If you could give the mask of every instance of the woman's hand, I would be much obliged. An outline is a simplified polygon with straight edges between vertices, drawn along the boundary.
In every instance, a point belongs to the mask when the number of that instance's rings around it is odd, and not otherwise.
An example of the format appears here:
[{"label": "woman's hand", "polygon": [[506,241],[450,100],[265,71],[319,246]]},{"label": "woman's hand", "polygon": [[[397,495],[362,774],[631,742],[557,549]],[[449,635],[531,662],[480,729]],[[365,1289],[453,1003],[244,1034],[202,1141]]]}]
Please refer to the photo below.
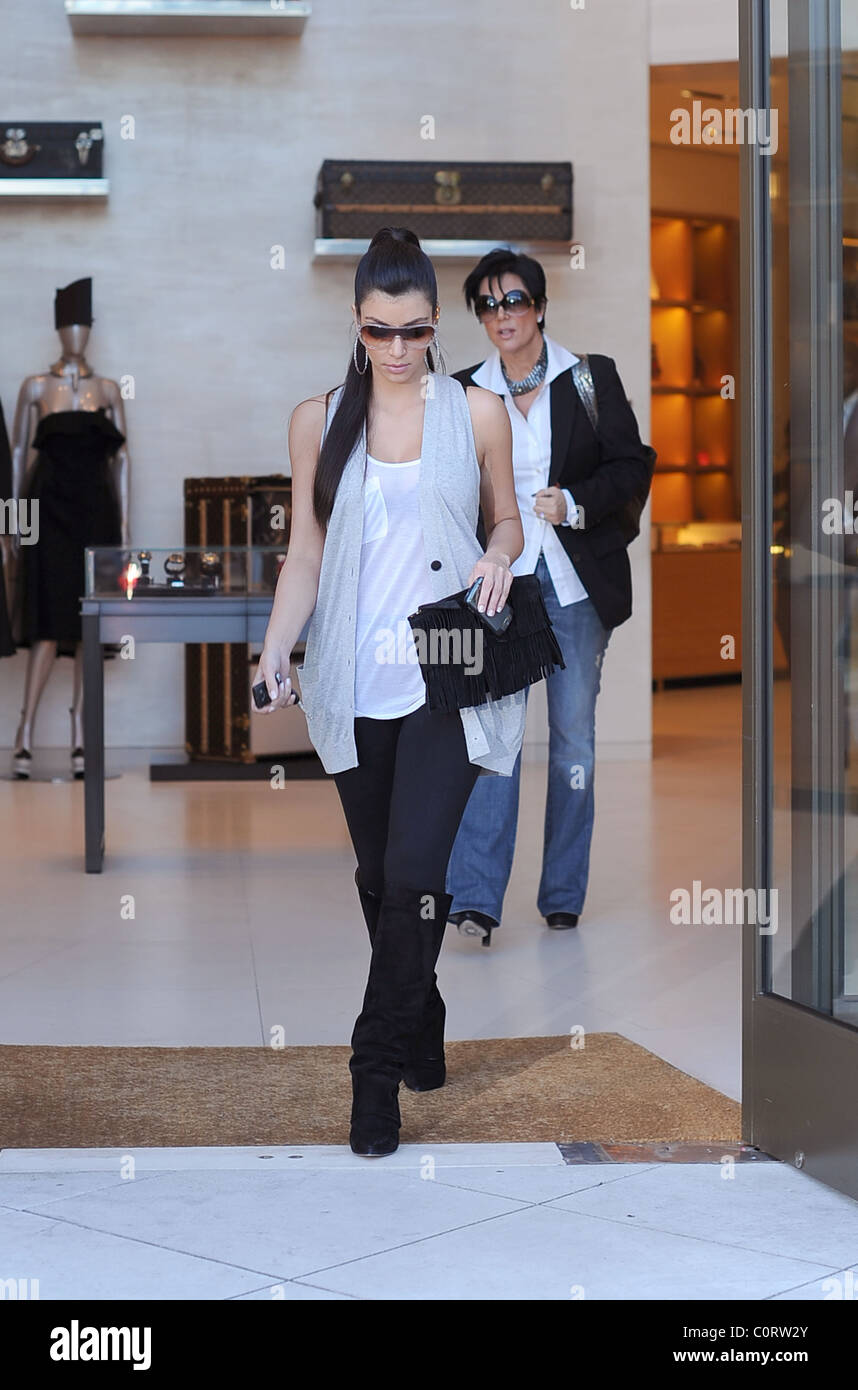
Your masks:
[{"label": "woman's hand", "polygon": [[[284,708],[297,702],[297,695],[293,692],[289,673],[291,668],[291,651],[274,643],[266,643],[263,649],[254,679],[253,684],[264,681],[272,701],[260,710],[256,706],[255,701],[250,704],[254,712],[265,714],[279,708]],[[277,681],[278,672],[282,682]]]},{"label": "woman's hand", "polygon": [[534,496],[534,514],[554,525],[558,525],[566,520],[567,512],[566,500],[562,491],[559,487],[553,486],[538,491]]},{"label": "woman's hand", "polygon": [[489,550],[474,566],[467,582],[468,589],[481,575],[483,581],[478,592],[478,606],[480,611],[492,616],[503,607],[506,601],[513,578],[509,565],[509,557],[501,552]]}]

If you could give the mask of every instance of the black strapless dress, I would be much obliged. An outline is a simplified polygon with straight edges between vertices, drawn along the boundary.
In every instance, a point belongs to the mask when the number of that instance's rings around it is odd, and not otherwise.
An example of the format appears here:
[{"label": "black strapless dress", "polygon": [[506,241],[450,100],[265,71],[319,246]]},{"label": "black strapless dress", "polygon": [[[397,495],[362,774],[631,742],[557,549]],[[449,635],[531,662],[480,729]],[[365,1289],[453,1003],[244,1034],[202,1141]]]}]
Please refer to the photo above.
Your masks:
[{"label": "black strapless dress", "polygon": [[82,635],[79,601],[85,590],[85,547],[121,545],[121,514],[110,462],[126,438],[101,409],[56,412],[41,418],[33,443],[38,454],[25,495],[38,503],[38,543],[19,547],[21,582],[18,587],[20,611],[20,645],[28,647],[39,640],[56,640],[58,654],[73,656]]},{"label": "black strapless dress", "polygon": [[[0,548],[0,657],[13,655],[16,650],[7,603],[6,586],[2,548]],[[12,480],[11,453],[1,403],[0,405],[0,498],[4,502],[12,497]],[[3,525],[7,524],[8,519],[4,514]]]}]

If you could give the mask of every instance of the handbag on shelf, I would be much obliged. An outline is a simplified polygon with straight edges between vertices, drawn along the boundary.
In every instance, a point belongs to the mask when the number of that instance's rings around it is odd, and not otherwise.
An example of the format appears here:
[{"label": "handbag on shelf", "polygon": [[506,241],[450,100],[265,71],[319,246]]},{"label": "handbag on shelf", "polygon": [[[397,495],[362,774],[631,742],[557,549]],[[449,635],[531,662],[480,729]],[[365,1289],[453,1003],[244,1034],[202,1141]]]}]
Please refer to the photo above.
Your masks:
[{"label": "handbag on shelf", "polygon": [[498,635],[487,625],[485,618],[466,606],[466,589],[431,603],[420,605],[416,613],[408,616],[427,692],[427,703],[430,710],[448,711],[482,705],[489,699],[499,699],[514,693],[566,666],[547,611],[536,574],[513,577],[507,601],[513,617],[505,631]]}]

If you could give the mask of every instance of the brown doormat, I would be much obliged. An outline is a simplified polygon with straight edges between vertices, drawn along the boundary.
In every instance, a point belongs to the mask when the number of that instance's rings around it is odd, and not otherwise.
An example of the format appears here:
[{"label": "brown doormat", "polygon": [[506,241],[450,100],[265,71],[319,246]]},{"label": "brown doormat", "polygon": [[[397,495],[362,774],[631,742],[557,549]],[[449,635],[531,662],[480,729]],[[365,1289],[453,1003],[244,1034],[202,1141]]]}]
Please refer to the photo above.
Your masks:
[{"label": "brown doormat", "polygon": [[[0,1046],[0,1148],[294,1145],[347,1144],[350,1102],[349,1048],[344,1046],[186,1048]],[[402,1142],[610,1142],[673,1141],[728,1142],[740,1139],[740,1105],[617,1034],[587,1034],[584,1047],[571,1047],[569,1036],[448,1042],[448,1081],[443,1089],[418,1095],[401,1088]]]}]

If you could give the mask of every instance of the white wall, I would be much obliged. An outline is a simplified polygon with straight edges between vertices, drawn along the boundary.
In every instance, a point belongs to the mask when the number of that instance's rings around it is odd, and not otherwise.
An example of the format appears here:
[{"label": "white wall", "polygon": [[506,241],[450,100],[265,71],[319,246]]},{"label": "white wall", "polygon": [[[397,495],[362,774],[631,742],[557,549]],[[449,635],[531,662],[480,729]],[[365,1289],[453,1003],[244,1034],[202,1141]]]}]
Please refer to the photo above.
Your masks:
[{"label": "white wall", "polygon": [[[738,59],[739,0],[649,0],[651,11],[650,52],[652,65],[732,61]],[[770,11],[771,52],[773,56],[785,56],[788,50],[788,0],[771,0]],[[841,38],[844,49],[858,50],[858,9],[853,0],[843,0],[841,23]]]},{"label": "white wall", "polygon": [[[650,0],[651,10],[650,54],[653,65],[667,64],[713,62],[738,59],[738,16],[739,0]],[[773,10],[777,10],[778,0],[774,0]]]},{"label": "white wall", "polygon": [[[103,119],[111,194],[107,207],[3,204],[3,310],[0,326],[0,391],[8,417],[23,376],[46,368],[57,354],[51,305],[56,287],[90,272],[94,278],[93,365],[104,375],[134,374],[138,395],[128,406],[132,477],[132,538],[135,544],[172,545],[182,540],[182,479],[187,475],[287,471],[284,428],[295,402],[340,380],[348,351],[352,267],[311,266],[315,174],[324,157],[424,159],[572,159],[575,171],[576,237],[586,246],[587,271],[571,271],[562,257],[549,263],[549,331],[572,348],[614,355],[646,435],[648,427],[648,8],[646,0],[600,0],[579,12],[556,0],[530,0],[524,24],[518,0],[434,0],[430,6],[374,0],[319,0],[300,41],[73,39],[59,3],[5,0],[2,75],[6,119]],[[107,663],[107,732],[111,745],[180,746],[183,742],[182,662],[178,648],[139,647],[136,662]],[[637,615],[611,639],[600,711],[599,740],[647,753],[650,735],[649,555],[646,530],[633,549]],[[482,356],[484,338],[461,304],[462,267],[442,266],[442,340],[453,369]],[[44,696],[36,743],[60,746],[66,743],[71,663],[64,660]],[[0,704],[9,746],[21,699],[26,655],[0,662]],[[270,247],[286,246],[286,270],[269,269]],[[436,140],[420,140],[420,117],[435,116]],[[119,139],[120,117],[136,120],[136,140]],[[536,707],[529,738],[542,733]]]}]

